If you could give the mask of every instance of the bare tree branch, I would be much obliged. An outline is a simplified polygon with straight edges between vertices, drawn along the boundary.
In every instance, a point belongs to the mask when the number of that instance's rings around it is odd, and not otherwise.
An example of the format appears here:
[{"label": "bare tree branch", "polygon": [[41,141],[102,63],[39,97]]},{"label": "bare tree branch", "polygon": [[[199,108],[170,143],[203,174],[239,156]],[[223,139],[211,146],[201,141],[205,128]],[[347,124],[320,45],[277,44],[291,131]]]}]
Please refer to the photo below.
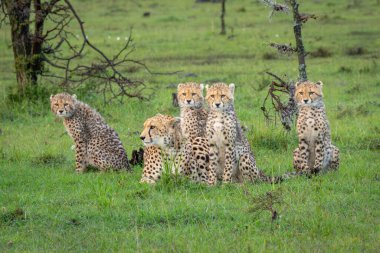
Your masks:
[{"label": "bare tree branch", "polygon": [[298,10],[299,5],[296,0],[288,0],[290,4],[292,7],[294,24],[293,28],[296,42],[297,53],[298,57],[299,71],[299,77],[300,81],[306,81],[307,79],[306,66],[305,56],[306,56],[302,38],[302,24],[303,22]]},{"label": "bare tree branch", "polygon": [[[133,80],[125,74],[124,68],[131,65],[136,65],[143,68],[150,74],[168,74],[166,73],[154,73],[141,61],[129,57],[134,50],[131,32],[122,48],[118,51],[112,57],[106,54],[89,40],[82,20],[70,0],[2,0],[0,4],[1,22],[7,17],[13,22],[13,38],[12,42],[15,52],[16,67],[21,66],[19,71],[18,80],[23,88],[30,83],[37,84],[38,75],[46,79],[54,79],[59,80],[59,84],[66,89],[70,87],[77,87],[90,79],[92,83],[97,85],[95,92],[103,92],[104,101],[108,102],[115,99],[122,101],[122,96],[147,100],[150,96],[144,91],[148,90],[142,81]],[[85,63],[84,57],[90,52],[95,53],[96,61]],[[69,31],[68,26],[73,27],[73,23],[79,28],[80,36],[75,35]],[[19,57],[24,65],[17,64]],[[29,29],[30,25],[34,25],[34,29]],[[46,29],[45,24],[50,25]]]},{"label": "bare tree branch", "polygon": [[[265,72],[269,75],[276,79],[269,85],[269,89],[267,95],[264,100],[261,108],[266,119],[271,121],[273,118],[272,114],[266,107],[267,102],[269,99],[274,110],[274,119],[276,122],[276,116],[279,115],[283,126],[286,130],[290,130],[294,119],[297,114],[297,107],[294,98],[294,92],[295,88],[293,83],[284,81],[283,79],[270,72]],[[289,8],[288,5],[290,5],[292,10],[294,23],[293,28],[296,43],[296,47],[294,48],[289,44],[284,44],[270,43],[269,45],[274,48],[280,53],[289,55],[296,52],[298,57],[298,65],[299,75],[298,79],[301,81],[307,80],[306,65],[305,59],[306,55],[302,39],[302,24],[311,18],[315,19],[317,17],[312,14],[300,14],[298,10],[299,5],[296,0],[286,0],[287,5],[279,4],[272,0],[263,0],[261,1],[272,8],[271,18],[274,12],[289,12]],[[287,99],[284,99],[284,94]]]},{"label": "bare tree branch", "polygon": [[221,3],[221,16],[220,14],[221,22],[221,30],[220,34],[223,35],[225,35],[226,34],[225,19],[224,20],[226,11],[225,8],[225,6],[226,0],[222,0]]}]

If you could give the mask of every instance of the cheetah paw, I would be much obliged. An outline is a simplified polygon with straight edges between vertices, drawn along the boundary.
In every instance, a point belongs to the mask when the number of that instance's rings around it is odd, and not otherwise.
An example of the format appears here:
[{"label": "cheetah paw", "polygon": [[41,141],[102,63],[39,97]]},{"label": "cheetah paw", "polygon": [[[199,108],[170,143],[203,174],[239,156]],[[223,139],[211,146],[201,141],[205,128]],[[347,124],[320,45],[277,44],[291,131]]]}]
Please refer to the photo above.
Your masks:
[{"label": "cheetah paw", "polygon": [[140,183],[155,184],[156,182],[152,179],[145,177],[143,177],[140,181]]}]

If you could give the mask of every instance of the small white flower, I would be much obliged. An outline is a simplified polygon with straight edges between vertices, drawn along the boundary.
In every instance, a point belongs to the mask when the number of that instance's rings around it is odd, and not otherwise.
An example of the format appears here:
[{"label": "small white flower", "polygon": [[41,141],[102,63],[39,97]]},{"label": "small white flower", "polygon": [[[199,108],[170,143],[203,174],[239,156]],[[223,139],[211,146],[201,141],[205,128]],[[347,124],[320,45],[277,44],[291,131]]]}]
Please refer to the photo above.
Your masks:
[{"label": "small white flower", "polygon": [[120,39],[120,37],[117,37],[116,40],[119,41]]},{"label": "small white flower", "polygon": [[278,38],[279,36],[279,34],[275,34],[275,37]]},{"label": "small white flower", "polygon": [[75,145],[72,145],[71,148],[71,150],[74,150],[75,149]]},{"label": "small white flower", "polygon": [[128,41],[129,38],[127,37],[125,37],[125,41]]},{"label": "small white flower", "polygon": [[106,37],[109,39],[111,39],[111,36]]},{"label": "small white flower", "polygon": [[78,34],[75,35],[77,39],[78,37],[79,39],[79,35]]}]

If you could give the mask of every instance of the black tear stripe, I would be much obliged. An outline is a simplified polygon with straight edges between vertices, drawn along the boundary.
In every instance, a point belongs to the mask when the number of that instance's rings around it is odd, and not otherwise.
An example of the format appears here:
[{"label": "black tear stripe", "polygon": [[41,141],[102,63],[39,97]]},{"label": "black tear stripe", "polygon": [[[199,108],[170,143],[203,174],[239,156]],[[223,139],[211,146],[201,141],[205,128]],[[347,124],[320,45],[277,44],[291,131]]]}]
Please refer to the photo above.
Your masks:
[{"label": "black tear stripe", "polygon": [[148,133],[150,140],[151,141],[152,141],[151,132],[150,134],[151,128],[149,128]]}]

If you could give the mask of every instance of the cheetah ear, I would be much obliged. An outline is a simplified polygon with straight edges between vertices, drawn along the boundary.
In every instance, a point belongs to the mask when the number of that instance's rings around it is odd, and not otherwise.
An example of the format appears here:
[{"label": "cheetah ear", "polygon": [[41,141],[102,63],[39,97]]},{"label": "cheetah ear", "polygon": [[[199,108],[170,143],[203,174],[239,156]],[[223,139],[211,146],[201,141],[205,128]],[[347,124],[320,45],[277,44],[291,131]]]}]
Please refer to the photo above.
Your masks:
[{"label": "cheetah ear", "polygon": [[317,83],[316,81],[316,84],[322,87],[323,86],[323,82],[322,81],[318,81]]},{"label": "cheetah ear", "polygon": [[50,101],[52,101],[54,97],[54,95],[51,95],[50,97]]},{"label": "cheetah ear", "polygon": [[302,82],[299,81],[295,83],[295,87],[296,87],[302,83]]},{"label": "cheetah ear", "polygon": [[206,92],[209,88],[209,85],[207,83],[205,86],[205,87]]},{"label": "cheetah ear", "polygon": [[202,82],[200,85],[201,92],[203,92],[204,88],[204,84]]},{"label": "cheetah ear", "polygon": [[77,95],[75,93],[74,95],[73,93],[72,98],[77,99]]},{"label": "cheetah ear", "polygon": [[177,85],[177,89],[182,88],[180,87],[184,84],[180,83]]},{"label": "cheetah ear", "polygon": [[231,95],[234,95],[235,85],[236,84],[232,83],[230,85],[229,83],[229,88],[231,93],[233,94]]}]

